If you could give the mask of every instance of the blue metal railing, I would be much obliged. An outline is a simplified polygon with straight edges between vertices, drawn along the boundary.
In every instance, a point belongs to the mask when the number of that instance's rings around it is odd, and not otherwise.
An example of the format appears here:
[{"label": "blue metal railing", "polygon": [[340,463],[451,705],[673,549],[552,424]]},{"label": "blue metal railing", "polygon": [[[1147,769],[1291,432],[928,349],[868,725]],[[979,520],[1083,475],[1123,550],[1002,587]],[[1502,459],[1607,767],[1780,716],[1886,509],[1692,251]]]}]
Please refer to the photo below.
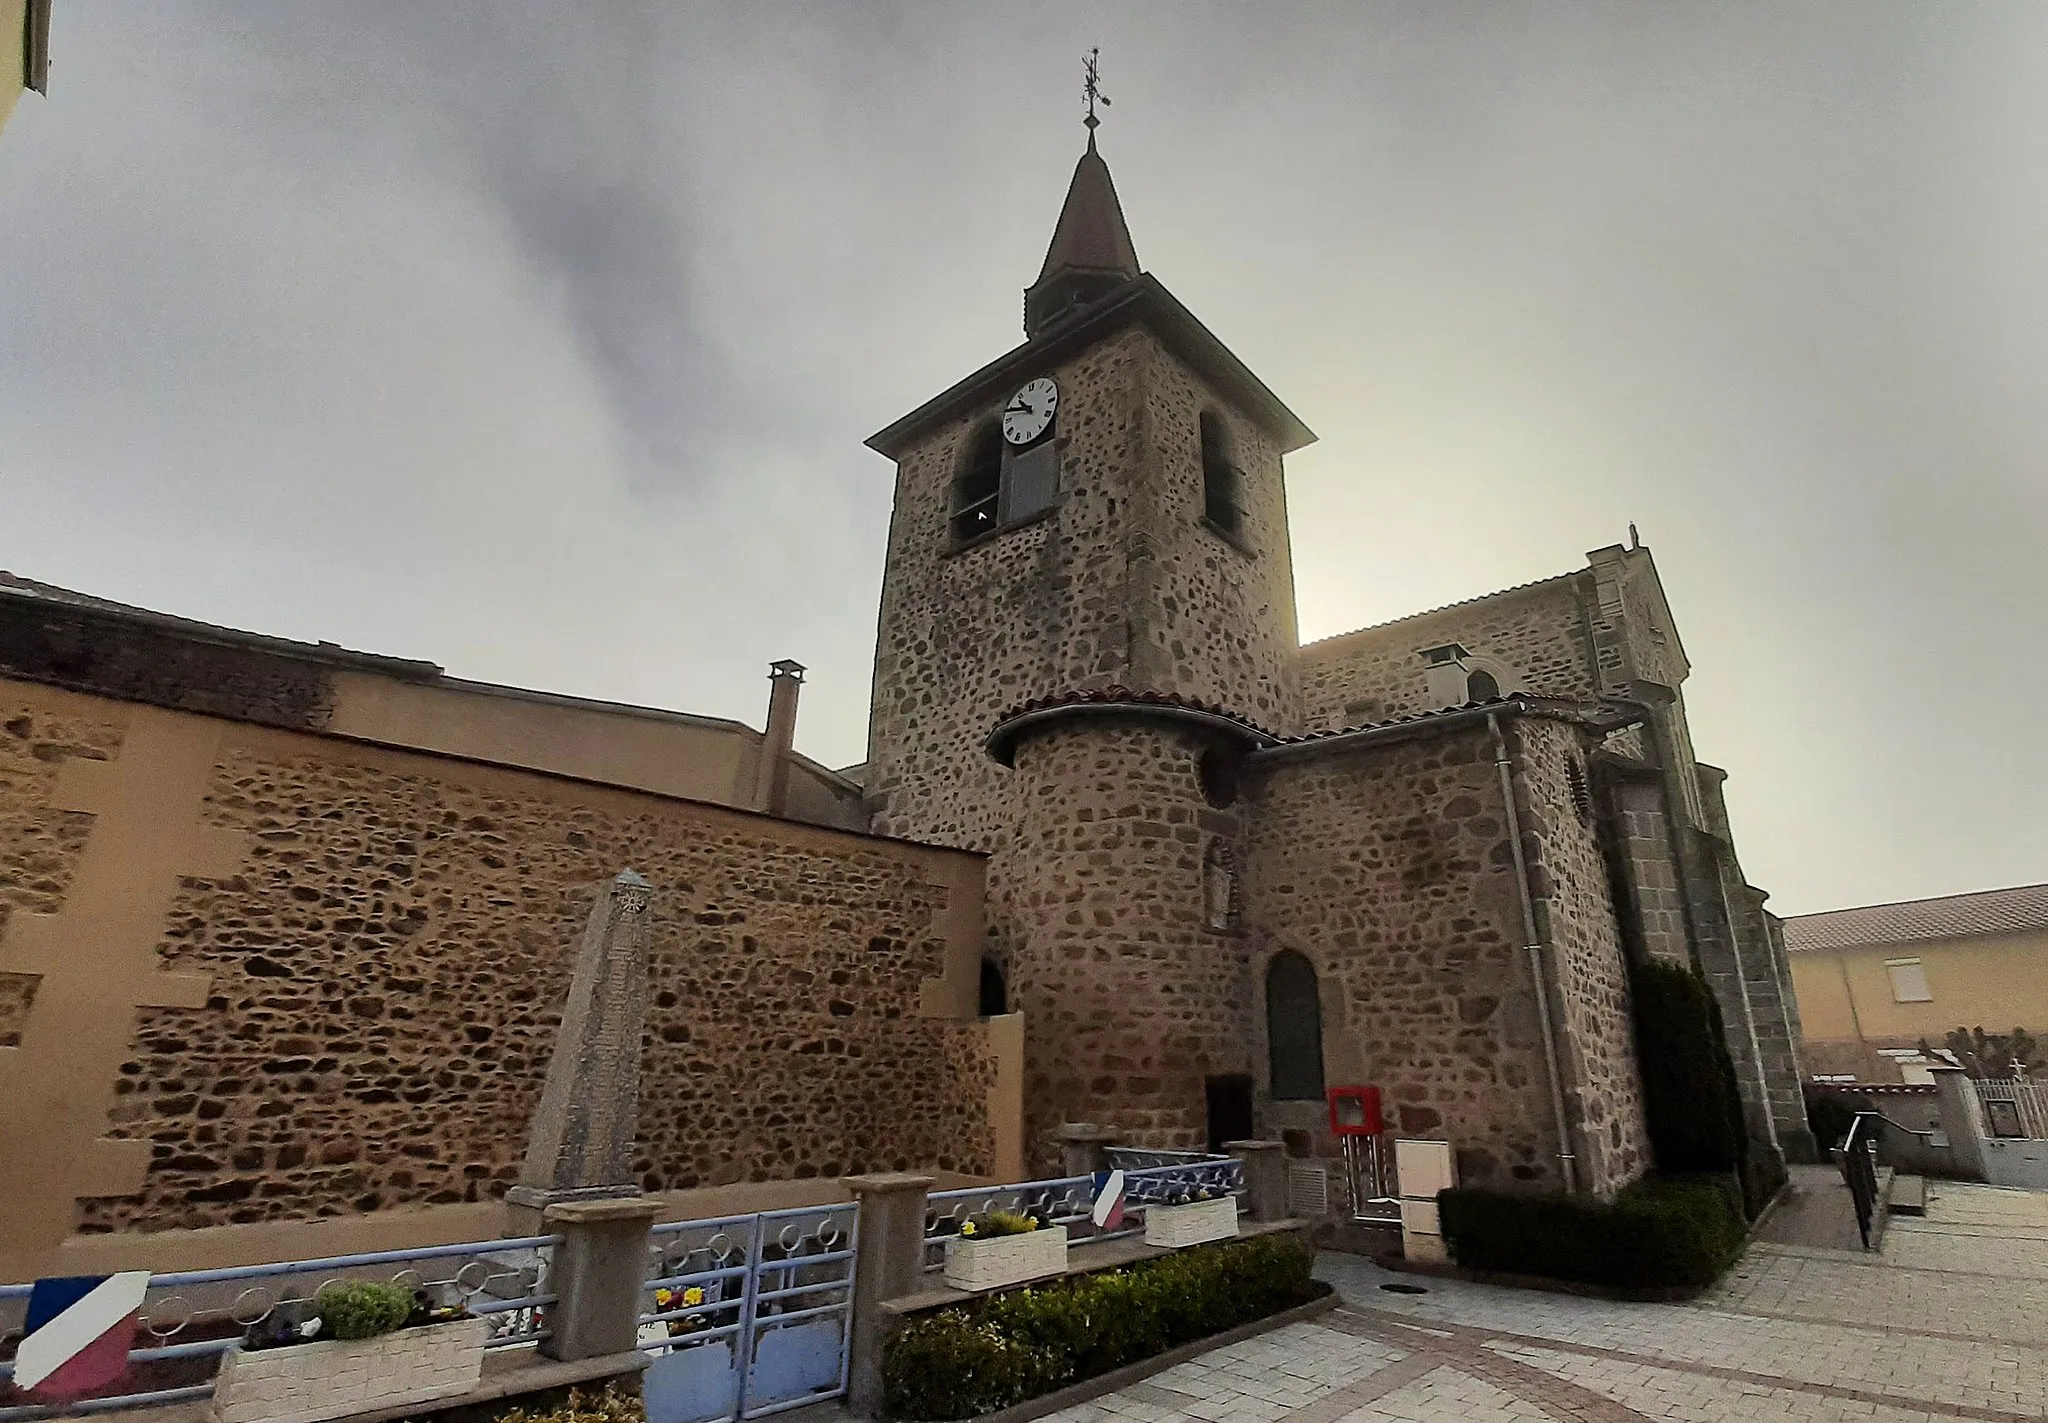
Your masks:
[{"label": "blue metal railing", "polygon": [[[397,1265],[392,1281],[427,1291],[492,1321],[488,1349],[534,1343],[547,1337],[546,1309],[557,1301],[546,1285],[553,1250],[563,1237],[548,1235],[151,1275],[137,1330],[158,1342],[130,1350],[130,1365],[213,1357],[239,1346],[249,1330],[282,1307],[310,1301],[320,1285]],[[0,1423],[14,1423],[129,1408],[153,1407],[207,1398],[215,1386],[208,1381],[76,1401],[60,1407],[30,1404],[0,1406]],[[0,1284],[0,1313],[9,1302],[28,1300],[33,1284]],[[464,1261],[446,1279],[430,1279],[422,1263]],[[166,1343],[188,1329],[226,1330],[217,1336]],[[309,1292],[293,1293],[289,1282],[310,1275],[319,1281]],[[13,1362],[0,1360],[0,1383],[12,1382]]]},{"label": "blue metal railing", "polygon": [[[1142,1234],[1144,1207],[1185,1202],[1207,1192],[1241,1196],[1244,1191],[1243,1163],[1235,1158],[1130,1148],[1111,1148],[1109,1158],[1112,1168],[1125,1170],[1127,1213],[1121,1228],[1104,1232],[1094,1227],[1091,1214],[1095,1184],[1093,1176],[1076,1176],[1002,1185],[960,1188],[928,1193],[925,1272],[941,1270],[945,1243],[969,1219],[997,1209],[1034,1216],[1048,1226],[1059,1225],[1076,1241],[1104,1241]],[[1126,1168],[1123,1159],[1171,1158]]]}]

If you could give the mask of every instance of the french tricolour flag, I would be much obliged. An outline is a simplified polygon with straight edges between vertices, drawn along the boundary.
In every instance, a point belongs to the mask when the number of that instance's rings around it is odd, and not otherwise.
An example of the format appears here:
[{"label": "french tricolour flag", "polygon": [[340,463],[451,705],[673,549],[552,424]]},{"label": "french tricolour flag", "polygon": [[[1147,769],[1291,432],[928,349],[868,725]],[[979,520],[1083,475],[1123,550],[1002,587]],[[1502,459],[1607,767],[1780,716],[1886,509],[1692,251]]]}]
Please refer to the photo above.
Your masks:
[{"label": "french tricolour flag", "polygon": [[112,1275],[44,1278],[35,1282],[28,1303],[24,1334],[14,1358],[13,1384],[43,1398],[62,1401],[92,1391],[118,1379],[127,1367],[136,1321],[150,1278],[148,1271],[130,1271]]},{"label": "french tricolour flag", "polygon": [[1124,1214],[1126,1190],[1125,1174],[1122,1170],[1094,1173],[1095,1194],[1090,1218],[1099,1230],[1113,1230],[1121,1225]]}]

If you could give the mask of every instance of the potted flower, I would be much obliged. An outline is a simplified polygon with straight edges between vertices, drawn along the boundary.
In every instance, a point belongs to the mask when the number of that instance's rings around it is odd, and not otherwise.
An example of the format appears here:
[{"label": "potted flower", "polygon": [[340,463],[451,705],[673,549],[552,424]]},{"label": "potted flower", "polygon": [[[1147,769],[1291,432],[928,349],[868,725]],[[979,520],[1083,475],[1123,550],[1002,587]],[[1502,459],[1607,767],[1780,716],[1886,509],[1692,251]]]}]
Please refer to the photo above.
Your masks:
[{"label": "potted flower", "polygon": [[[657,1313],[668,1313],[680,1310],[692,1310],[706,1303],[706,1292],[701,1286],[689,1286],[680,1290],[659,1287],[654,1293]],[[693,1340],[688,1337],[706,1328],[709,1322],[704,1314],[693,1313],[664,1321],[662,1325],[669,1339],[683,1341],[673,1346],[677,1348],[694,1347],[704,1342],[701,1338]]]},{"label": "potted flower", "polygon": [[1051,1225],[1042,1228],[1039,1220],[1025,1214],[997,1210],[963,1222],[957,1235],[945,1241],[944,1280],[955,1289],[979,1292],[1064,1273],[1066,1265],[1067,1235],[1063,1226]]},{"label": "potted flower", "polygon": [[224,1353],[215,1385],[212,1414],[217,1423],[255,1423],[289,1416],[304,1423],[420,1403],[473,1391],[479,1382],[489,1323],[454,1308],[431,1308],[425,1296],[398,1285],[374,1282],[343,1282],[322,1286],[307,1308],[281,1313],[252,1328],[242,1345]]},{"label": "potted flower", "polygon": [[1148,1245],[1179,1248],[1235,1237],[1238,1232],[1236,1198],[1231,1192],[1203,1186],[1179,1203],[1152,1202],[1145,1207],[1145,1241]]}]

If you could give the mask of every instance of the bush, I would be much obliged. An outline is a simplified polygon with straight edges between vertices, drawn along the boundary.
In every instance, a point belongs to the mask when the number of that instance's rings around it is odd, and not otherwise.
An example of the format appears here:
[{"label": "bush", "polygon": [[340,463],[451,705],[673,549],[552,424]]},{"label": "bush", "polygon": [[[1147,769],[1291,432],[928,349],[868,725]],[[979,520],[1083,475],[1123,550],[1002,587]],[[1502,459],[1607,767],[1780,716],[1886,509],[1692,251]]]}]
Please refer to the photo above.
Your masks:
[{"label": "bush", "polygon": [[413,1292],[396,1284],[377,1282],[343,1282],[323,1286],[314,1297],[314,1307],[322,1322],[321,1336],[344,1340],[363,1340],[396,1330],[406,1324],[414,1309]]},{"label": "bush", "polygon": [[923,1315],[910,1323],[889,1342],[883,1364],[886,1407],[892,1416],[936,1420],[965,1418],[1005,1407],[1316,1298],[1325,1290],[1309,1276],[1314,1253],[1299,1237],[1275,1235],[1182,1252],[1117,1271],[1078,1276]]},{"label": "bush", "polygon": [[586,1396],[578,1390],[571,1389],[565,1405],[540,1412],[532,1412],[522,1406],[496,1416],[495,1423],[645,1423],[646,1414],[639,1398],[608,1388],[595,1396]]},{"label": "bush", "polygon": [[1628,1186],[1610,1204],[1562,1194],[1521,1195],[1473,1189],[1446,1190],[1438,1198],[1444,1237],[1456,1262],[1468,1268],[1635,1289],[1704,1287],[1719,1277],[1740,1255],[1747,1237],[1742,1194],[1732,1174],[1648,1178]]},{"label": "bush", "polygon": [[1671,1174],[1738,1170],[1747,1143],[1735,1070],[1725,1042],[1719,1008],[1706,981],[1689,967],[1648,959],[1631,966],[1631,984],[1639,1061],[1644,1086],[1646,1123],[1658,1169]]}]

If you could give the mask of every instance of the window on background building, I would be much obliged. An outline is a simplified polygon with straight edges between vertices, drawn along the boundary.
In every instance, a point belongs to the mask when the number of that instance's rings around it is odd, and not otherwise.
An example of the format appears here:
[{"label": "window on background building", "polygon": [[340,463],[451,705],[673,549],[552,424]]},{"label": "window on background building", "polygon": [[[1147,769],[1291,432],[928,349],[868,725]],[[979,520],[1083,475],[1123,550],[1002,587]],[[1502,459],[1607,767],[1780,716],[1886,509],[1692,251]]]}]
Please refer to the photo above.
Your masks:
[{"label": "window on background building", "polygon": [[1199,420],[1204,496],[1204,516],[1211,524],[1232,537],[1241,537],[1240,478],[1238,469],[1232,461],[1227,434],[1220,417],[1204,411]]},{"label": "window on background building", "polygon": [[1265,979],[1271,1093],[1275,1100],[1323,1100],[1324,1082],[1319,991],[1314,967],[1302,954],[1284,950],[1272,959]]},{"label": "window on background building", "polygon": [[977,429],[970,438],[965,457],[954,483],[951,520],[952,533],[956,542],[963,542],[998,527],[1004,451],[1004,442],[999,426],[992,421]]},{"label": "window on background building", "polygon": [[1885,965],[1890,982],[1894,1001],[1899,1003],[1930,1002],[1933,998],[1922,962],[1919,958],[1887,959]]}]

